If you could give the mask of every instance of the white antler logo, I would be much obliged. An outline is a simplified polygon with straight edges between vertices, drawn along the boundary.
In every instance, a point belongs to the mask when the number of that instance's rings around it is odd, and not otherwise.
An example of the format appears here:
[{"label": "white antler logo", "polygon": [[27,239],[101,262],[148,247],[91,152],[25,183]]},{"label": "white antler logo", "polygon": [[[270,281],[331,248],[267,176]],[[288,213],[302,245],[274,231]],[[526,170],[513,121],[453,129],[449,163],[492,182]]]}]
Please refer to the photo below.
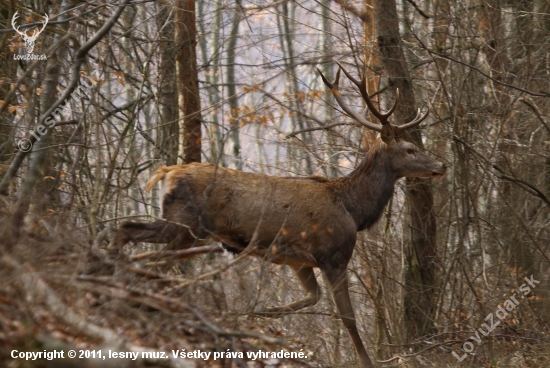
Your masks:
[{"label": "white antler logo", "polygon": [[19,31],[19,27],[14,23],[18,16],[18,11],[17,10],[12,19],[12,26],[15,31],[21,35],[25,43],[25,46],[28,54],[32,53],[37,38],[42,32],[45,28],[49,20],[47,13],[44,17],[45,19],[43,23],[42,29],[38,30],[38,29],[33,30],[33,34],[29,36],[25,31]]}]

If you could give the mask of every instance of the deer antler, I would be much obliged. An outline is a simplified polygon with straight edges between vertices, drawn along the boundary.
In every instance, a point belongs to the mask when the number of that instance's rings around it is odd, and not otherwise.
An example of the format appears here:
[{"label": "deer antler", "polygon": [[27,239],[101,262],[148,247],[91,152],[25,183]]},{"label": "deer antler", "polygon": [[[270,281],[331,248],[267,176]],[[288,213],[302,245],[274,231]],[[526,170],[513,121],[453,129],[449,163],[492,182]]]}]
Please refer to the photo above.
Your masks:
[{"label": "deer antler", "polygon": [[42,33],[46,26],[49,20],[49,18],[47,14],[45,14],[44,19],[45,17],[45,21],[41,23],[43,23],[42,30],[41,28],[39,32],[36,28],[33,32],[32,36],[30,37],[32,40],[36,40],[36,39],[40,33]]},{"label": "deer antler", "polygon": [[[339,89],[340,68],[336,75],[335,81],[333,83],[329,82],[322,72],[317,68],[318,72],[319,72],[324,83],[330,88],[331,92],[338,103],[347,114],[364,126],[370,129],[380,132],[383,126],[376,124],[374,124],[366,120],[366,115],[370,106],[372,106],[372,103],[368,104],[363,113],[359,115],[352,110],[345,102],[342,98]],[[348,73],[345,71],[343,72],[349,77]]]},{"label": "deer antler", "polygon": [[388,120],[395,110],[396,109],[399,97],[399,89],[396,90],[396,99],[392,107],[388,112],[384,114],[377,110],[374,105],[368,94],[366,83],[366,75],[359,81],[352,76],[337,60],[336,62],[338,65],[344,72],[349,79],[358,87],[361,94],[366,104],[371,111],[374,116],[380,121],[382,125],[388,124]]},{"label": "deer antler", "polygon": [[[392,107],[385,113],[381,113],[374,105],[368,94],[366,82],[366,76],[363,76],[360,81],[355,78],[337,61],[339,68],[334,83],[330,83],[319,69],[317,69],[321,75],[324,83],[329,87],[337,102],[347,114],[363,125],[376,131],[381,132],[383,126],[389,125],[393,130],[395,136],[399,136],[406,130],[416,126],[426,119],[429,113],[429,108],[421,117],[419,108],[416,118],[405,124],[399,126],[389,123],[389,118],[394,112],[397,106],[399,99],[399,89],[396,89],[396,98]],[[340,73],[341,69],[351,82],[357,86],[367,106],[363,114],[359,115],[351,110],[340,95],[338,88]],[[366,120],[366,114],[369,109],[375,117],[379,120],[382,125],[374,124]]]},{"label": "deer antler", "polygon": [[19,26],[16,26],[15,21],[18,17],[18,12],[17,10],[12,18],[12,26],[15,31],[22,36],[26,36],[26,33],[19,31]]},{"label": "deer antler", "polygon": [[421,116],[420,115],[421,111],[418,107],[416,118],[411,121],[407,123],[397,126],[393,125],[395,130],[396,129],[397,129],[397,133],[400,134],[404,132],[406,130],[416,126],[426,119],[429,113],[429,107],[428,107],[426,112]]}]

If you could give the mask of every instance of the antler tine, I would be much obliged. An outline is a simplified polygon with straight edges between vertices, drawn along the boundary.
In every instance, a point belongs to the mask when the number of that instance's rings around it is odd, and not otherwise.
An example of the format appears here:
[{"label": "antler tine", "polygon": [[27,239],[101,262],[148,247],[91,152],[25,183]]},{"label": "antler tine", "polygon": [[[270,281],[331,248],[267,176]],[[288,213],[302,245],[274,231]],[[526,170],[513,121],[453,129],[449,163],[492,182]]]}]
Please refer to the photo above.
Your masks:
[{"label": "antler tine", "polygon": [[400,94],[399,95],[399,90],[400,89],[396,88],[395,96],[395,100],[393,105],[389,111],[384,114],[382,114],[386,119],[390,117],[388,116],[391,116],[395,110],[397,106]]},{"label": "antler tine", "polygon": [[421,111],[419,107],[416,117],[412,121],[402,125],[397,126],[397,127],[401,133],[402,132],[413,127],[417,126],[423,121],[426,119],[430,111],[429,106],[427,110],[421,117],[420,115]]},{"label": "antler tine", "polygon": [[18,11],[16,11],[13,16],[12,19],[12,25],[13,29],[19,34],[22,35],[24,34],[20,31],[19,30],[19,26],[16,26],[15,21],[18,17]]},{"label": "antler tine", "polygon": [[375,117],[384,125],[387,123],[387,118],[377,110],[369,96],[366,86],[366,75],[359,81],[352,76],[337,60],[336,62],[339,66],[344,72],[348,79],[358,87],[363,98],[367,106]]},{"label": "antler tine", "polygon": [[35,39],[39,36],[38,35],[42,33],[46,26],[49,20],[49,18],[47,14],[45,14],[44,19],[45,17],[45,21],[41,23],[43,23],[42,29],[39,30],[37,29],[34,30],[33,33],[32,37]]},{"label": "antler tine", "polygon": [[335,61],[338,66],[343,70],[346,75],[361,91],[365,89],[364,87],[366,86],[366,79],[364,78],[360,81],[354,78],[343,66],[339,61]]},{"label": "antler tine", "polygon": [[324,83],[330,88],[333,95],[335,99],[342,109],[351,117],[362,125],[370,129],[380,132],[382,127],[381,125],[374,124],[369,121],[363,116],[367,114],[365,110],[361,115],[356,113],[346,104],[341,95],[339,91],[338,86],[340,75],[340,68],[336,75],[335,81],[333,83],[329,82],[322,72],[317,68],[318,72],[319,72]]},{"label": "antler tine", "polygon": [[45,14],[44,19],[45,17],[45,21],[43,22],[43,26],[40,32],[41,33],[45,28],[49,20],[49,18],[48,14]]},{"label": "antler tine", "polygon": [[335,80],[333,83],[329,82],[328,80],[319,68],[316,68],[319,73],[320,74],[323,81],[331,90],[331,93],[333,89],[337,91],[338,91],[338,87],[340,75],[340,70],[338,70],[336,75]]}]

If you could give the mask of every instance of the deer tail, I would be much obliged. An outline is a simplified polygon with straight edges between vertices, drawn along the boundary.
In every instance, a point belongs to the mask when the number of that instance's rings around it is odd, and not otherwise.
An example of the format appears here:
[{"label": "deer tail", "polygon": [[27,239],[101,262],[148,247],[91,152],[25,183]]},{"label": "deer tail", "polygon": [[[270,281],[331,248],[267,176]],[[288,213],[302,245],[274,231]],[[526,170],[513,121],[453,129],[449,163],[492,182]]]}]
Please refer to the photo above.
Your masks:
[{"label": "deer tail", "polygon": [[158,182],[163,180],[166,174],[174,168],[173,166],[168,167],[162,166],[161,165],[154,173],[151,177],[146,184],[146,192],[150,192],[154,185]]}]

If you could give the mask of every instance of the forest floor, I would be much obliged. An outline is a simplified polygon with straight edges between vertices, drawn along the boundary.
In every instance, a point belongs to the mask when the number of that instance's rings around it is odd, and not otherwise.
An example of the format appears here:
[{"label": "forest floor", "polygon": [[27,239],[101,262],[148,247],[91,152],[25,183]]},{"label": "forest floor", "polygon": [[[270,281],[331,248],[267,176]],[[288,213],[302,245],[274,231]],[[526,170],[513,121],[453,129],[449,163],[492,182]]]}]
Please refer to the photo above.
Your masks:
[{"label": "forest floor", "polygon": [[[221,311],[214,298],[211,303],[204,303],[204,290],[195,285],[223,276],[226,265],[197,278],[188,278],[180,265],[186,254],[179,252],[149,252],[147,256],[132,254],[121,257],[105,248],[107,231],[93,242],[77,232],[38,226],[34,231],[26,233],[9,253],[4,252],[0,260],[0,367],[21,368],[80,367],[312,367],[340,366],[324,362],[308,348],[308,343],[288,335],[277,319],[261,318],[245,314],[235,315]],[[379,365],[383,367],[550,367],[548,344],[535,336],[519,333],[516,339],[498,339],[475,353],[482,359],[474,359],[469,355],[460,363],[451,353],[451,349],[462,355],[461,344],[442,343],[445,349],[430,349],[411,358],[398,358]],[[51,360],[42,358],[33,360],[36,354],[54,351],[63,355]],[[299,358],[297,354],[305,354],[308,358]],[[26,359],[23,354],[35,352]],[[209,255],[200,255],[199,259],[206,259]],[[76,358],[68,358],[74,350]],[[299,326],[301,330],[307,331],[307,326]]]},{"label": "forest floor", "polygon": [[[222,315],[199,305],[193,305],[189,291],[198,280],[188,280],[167,263],[166,255],[148,258],[143,262],[130,262],[129,258],[110,256],[104,249],[94,248],[88,241],[78,240],[69,232],[55,231],[55,238],[44,232],[43,236],[23,237],[10,253],[2,256],[0,270],[0,367],[178,367],[231,366],[255,367],[272,366],[318,366],[314,361],[289,357],[290,352],[306,354],[303,345],[283,338],[281,333],[273,329],[271,319]],[[63,351],[63,359],[13,359],[14,349],[16,357],[23,352]],[[137,353],[137,358],[113,358],[119,353]],[[67,357],[70,350],[74,350],[78,355],[73,360]]]}]

